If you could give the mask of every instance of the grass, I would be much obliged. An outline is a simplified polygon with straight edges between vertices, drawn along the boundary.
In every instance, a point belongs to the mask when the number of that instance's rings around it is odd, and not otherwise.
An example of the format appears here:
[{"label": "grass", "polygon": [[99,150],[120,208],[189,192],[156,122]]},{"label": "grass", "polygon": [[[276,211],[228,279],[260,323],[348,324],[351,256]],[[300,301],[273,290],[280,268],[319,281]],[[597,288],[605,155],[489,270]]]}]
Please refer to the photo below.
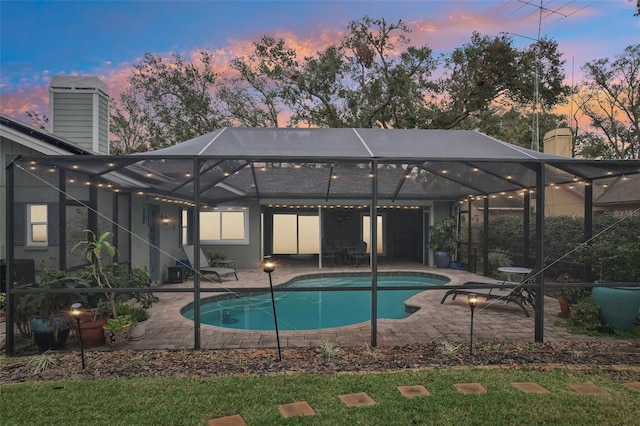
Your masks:
[{"label": "grass", "polygon": [[[479,369],[470,368],[375,374],[351,375],[318,375],[312,374],[255,376],[112,379],[84,381],[38,382],[0,385],[2,425],[37,424],[42,425],[77,424],[106,425],[206,425],[206,420],[239,413],[249,425],[394,425],[417,424],[458,425],[467,424],[487,425],[538,424],[637,424],[640,409],[637,403],[639,394],[624,387],[625,382],[640,381],[640,372],[628,371],[625,379],[615,379],[595,368],[586,371],[560,368],[548,372],[523,368]],[[299,401],[307,401],[317,415],[283,419],[276,406]],[[337,395],[364,391],[377,402],[375,406],[347,408]],[[610,393],[603,396],[578,395],[566,386],[571,383],[593,382]],[[432,395],[408,400],[397,391],[397,385],[425,385]],[[460,395],[453,385],[464,382],[479,382],[488,390],[486,394]],[[525,394],[512,386],[511,382],[535,382],[550,390],[551,394]]]}]

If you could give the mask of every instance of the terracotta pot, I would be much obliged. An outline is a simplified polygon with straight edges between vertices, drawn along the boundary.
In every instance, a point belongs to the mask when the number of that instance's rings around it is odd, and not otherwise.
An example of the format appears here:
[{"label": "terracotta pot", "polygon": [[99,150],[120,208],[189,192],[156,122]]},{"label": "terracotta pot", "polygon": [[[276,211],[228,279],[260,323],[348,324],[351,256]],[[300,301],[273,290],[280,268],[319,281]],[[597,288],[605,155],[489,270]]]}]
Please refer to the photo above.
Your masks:
[{"label": "terracotta pot", "polygon": [[[105,344],[104,335],[102,327],[106,324],[106,319],[99,319],[94,321],[80,322],[81,333],[82,343],[84,348],[92,348],[102,346]],[[77,327],[74,323],[74,328],[78,328]]]}]

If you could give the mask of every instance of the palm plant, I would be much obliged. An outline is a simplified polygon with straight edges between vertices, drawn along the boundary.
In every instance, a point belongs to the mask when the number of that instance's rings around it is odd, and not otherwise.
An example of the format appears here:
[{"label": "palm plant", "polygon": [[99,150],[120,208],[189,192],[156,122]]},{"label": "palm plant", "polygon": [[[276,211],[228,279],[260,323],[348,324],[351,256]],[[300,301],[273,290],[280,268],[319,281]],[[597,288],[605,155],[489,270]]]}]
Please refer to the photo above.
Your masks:
[{"label": "palm plant", "polygon": [[[107,240],[111,236],[111,232],[105,232],[99,235],[90,230],[83,230],[88,234],[89,238],[85,241],[80,241],[73,247],[72,252],[80,247],[84,248],[82,252],[90,266],[91,276],[96,283],[101,288],[112,288],[108,275],[104,270],[102,261],[105,254],[113,257],[118,250]],[[115,301],[115,293],[106,291],[105,295],[110,305],[112,317],[118,318]]]}]

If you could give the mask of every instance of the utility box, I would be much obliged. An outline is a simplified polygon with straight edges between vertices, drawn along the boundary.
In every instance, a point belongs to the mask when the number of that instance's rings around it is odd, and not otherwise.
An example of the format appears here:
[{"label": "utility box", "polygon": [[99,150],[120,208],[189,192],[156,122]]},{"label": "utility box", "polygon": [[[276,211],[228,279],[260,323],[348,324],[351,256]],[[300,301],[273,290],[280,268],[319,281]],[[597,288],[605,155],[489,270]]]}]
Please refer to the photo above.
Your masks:
[{"label": "utility box", "polygon": [[186,269],[182,266],[169,266],[168,269],[168,274],[167,283],[181,283],[185,281],[186,277]]}]

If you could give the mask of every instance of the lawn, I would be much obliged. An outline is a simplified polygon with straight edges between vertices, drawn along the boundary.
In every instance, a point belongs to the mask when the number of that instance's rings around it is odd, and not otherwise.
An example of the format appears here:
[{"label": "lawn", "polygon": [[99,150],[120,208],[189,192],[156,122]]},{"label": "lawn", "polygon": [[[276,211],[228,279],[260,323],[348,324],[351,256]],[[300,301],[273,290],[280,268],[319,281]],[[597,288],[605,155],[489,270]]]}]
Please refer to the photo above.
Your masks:
[{"label": "lawn", "polygon": [[[208,419],[239,413],[249,425],[397,425],[422,424],[452,425],[575,424],[638,424],[640,414],[639,393],[624,387],[625,383],[640,381],[639,370],[601,370],[595,367],[584,370],[563,368],[531,369],[524,367],[497,368],[459,368],[372,374],[289,374],[245,376],[115,379],[17,383],[0,385],[0,423],[4,425],[49,425],[72,424],[109,425],[205,425]],[[278,411],[278,405],[305,400],[316,411],[314,416],[283,418]],[[349,408],[343,404],[338,395],[365,391],[377,404],[371,406]],[[581,395],[570,389],[566,384],[593,382],[607,391],[608,395]],[[402,396],[396,387],[401,385],[424,385],[432,394],[411,399]],[[463,396],[455,389],[454,383],[480,382],[488,393]],[[526,394],[512,386],[511,382],[535,382],[549,390],[550,394]]]}]

